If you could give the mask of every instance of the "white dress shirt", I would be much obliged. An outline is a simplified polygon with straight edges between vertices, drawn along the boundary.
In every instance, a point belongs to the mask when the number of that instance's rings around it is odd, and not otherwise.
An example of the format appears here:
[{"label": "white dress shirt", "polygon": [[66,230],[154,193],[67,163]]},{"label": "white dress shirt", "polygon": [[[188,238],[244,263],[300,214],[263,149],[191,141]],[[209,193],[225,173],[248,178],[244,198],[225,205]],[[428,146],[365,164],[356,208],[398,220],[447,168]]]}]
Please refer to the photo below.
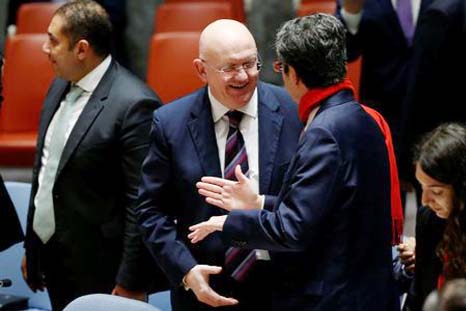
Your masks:
[{"label": "white dress shirt", "polygon": [[[249,178],[253,182],[252,184],[255,191],[259,194],[259,153],[258,148],[259,144],[258,123],[258,97],[256,88],[249,102],[244,106],[236,110],[243,112],[243,116],[239,125],[239,129],[243,137],[248,158]],[[225,153],[226,142],[229,130],[229,119],[225,114],[230,110],[218,101],[211,92],[210,88],[208,88],[208,95],[211,104],[212,116],[214,122],[215,132],[222,174],[224,177]],[[256,260],[271,260],[268,251],[256,249]],[[262,198],[262,208],[264,205],[263,196]]]},{"label": "white dress shirt", "polygon": [[[258,130],[258,102],[257,89],[256,89],[248,104],[237,110],[240,111],[244,114],[239,125],[239,129],[243,137],[248,158],[249,178],[254,181],[255,192],[259,192],[258,186],[259,184],[259,155],[258,147],[259,143]],[[212,94],[210,88],[208,88],[208,94],[211,105],[212,113],[212,117],[214,122],[216,138],[222,175],[224,177],[225,155],[225,149],[229,128],[229,119],[225,114],[230,110],[218,101]]]},{"label": "white dress shirt", "polygon": [[[77,86],[81,87],[84,91],[74,104],[74,108],[65,133],[65,139],[68,140],[70,134],[89,99],[105,73],[109,67],[111,62],[111,56],[109,55],[95,68],[76,83]],[[56,121],[56,117],[66,102],[64,99],[60,102],[60,106],[49,124],[46,134],[41,159],[41,166],[38,177],[39,189],[42,182],[44,173],[44,169],[47,163],[49,156],[49,150],[51,137]],[[34,204],[37,204],[36,200]]]},{"label": "white dress shirt", "polygon": [[[353,14],[348,12],[341,6],[341,15],[346,24],[349,32],[353,35],[357,33],[359,29],[359,25],[362,17],[363,11],[358,12],[360,13]],[[416,25],[418,18],[421,4],[421,0],[411,0],[413,17],[413,25]],[[391,0],[392,5],[395,11],[397,10],[397,6],[398,0]]]}]

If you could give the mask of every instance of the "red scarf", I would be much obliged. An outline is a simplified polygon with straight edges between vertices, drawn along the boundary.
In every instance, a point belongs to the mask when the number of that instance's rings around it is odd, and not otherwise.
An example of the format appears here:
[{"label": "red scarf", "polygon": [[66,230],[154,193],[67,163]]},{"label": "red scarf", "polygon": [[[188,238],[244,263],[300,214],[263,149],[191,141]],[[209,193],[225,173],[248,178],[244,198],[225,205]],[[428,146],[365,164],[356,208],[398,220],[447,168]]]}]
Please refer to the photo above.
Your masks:
[{"label": "red scarf", "polygon": [[[388,125],[382,116],[375,110],[363,105],[360,106],[371,116],[378,125],[384,137],[389,159],[391,190],[391,208],[392,230],[392,245],[396,245],[400,243],[403,230],[403,214],[401,200],[397,166],[392,139],[390,130]],[[339,83],[328,87],[314,88],[310,90],[301,98],[298,109],[300,119],[303,123],[307,122],[310,112],[321,104],[324,100],[342,90],[348,89],[354,93],[354,89],[350,80],[346,79]]]}]

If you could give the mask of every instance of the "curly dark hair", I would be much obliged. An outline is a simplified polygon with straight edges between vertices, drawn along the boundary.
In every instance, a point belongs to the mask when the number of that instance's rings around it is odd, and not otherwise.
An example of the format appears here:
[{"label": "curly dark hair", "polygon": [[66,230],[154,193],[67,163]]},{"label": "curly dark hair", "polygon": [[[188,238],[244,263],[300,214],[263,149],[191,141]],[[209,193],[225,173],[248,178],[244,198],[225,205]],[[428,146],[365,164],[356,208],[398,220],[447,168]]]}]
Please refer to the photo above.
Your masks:
[{"label": "curly dark hair", "polygon": [[466,197],[466,126],[456,123],[447,123],[441,125],[432,131],[425,135],[417,146],[415,154],[415,160],[426,174],[442,183],[453,186],[454,193],[453,206],[448,217],[446,226],[442,240],[437,248],[437,254],[444,263],[443,268],[446,279],[466,277],[466,211],[465,207]]}]

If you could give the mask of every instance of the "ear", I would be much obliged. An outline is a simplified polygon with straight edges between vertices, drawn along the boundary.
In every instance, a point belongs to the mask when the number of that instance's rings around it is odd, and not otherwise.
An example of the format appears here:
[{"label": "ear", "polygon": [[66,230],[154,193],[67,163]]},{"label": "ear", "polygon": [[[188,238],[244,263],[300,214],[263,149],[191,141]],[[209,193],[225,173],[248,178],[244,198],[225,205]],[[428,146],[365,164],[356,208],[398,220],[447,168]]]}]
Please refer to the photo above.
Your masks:
[{"label": "ear", "polygon": [[301,81],[298,75],[297,74],[296,70],[292,66],[288,65],[289,70],[288,72],[289,78],[290,76],[290,81],[297,86]]},{"label": "ear", "polygon": [[78,59],[78,60],[82,61],[87,58],[89,53],[90,53],[90,45],[88,41],[83,39],[82,39],[78,41],[75,46],[75,52]]},{"label": "ear", "polygon": [[201,59],[197,58],[193,60],[193,65],[199,77],[203,82],[207,84],[207,77],[206,68],[204,63]]}]

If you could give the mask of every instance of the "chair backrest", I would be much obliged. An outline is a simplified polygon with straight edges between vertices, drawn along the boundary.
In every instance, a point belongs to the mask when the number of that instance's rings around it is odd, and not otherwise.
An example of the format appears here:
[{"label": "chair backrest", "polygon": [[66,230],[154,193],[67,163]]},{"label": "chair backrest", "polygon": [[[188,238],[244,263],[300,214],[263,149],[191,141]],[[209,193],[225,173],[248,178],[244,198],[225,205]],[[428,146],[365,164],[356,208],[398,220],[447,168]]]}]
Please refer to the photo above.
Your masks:
[{"label": "chair backrest", "polygon": [[164,1],[167,3],[180,2],[216,2],[214,3],[222,2],[226,2],[231,3],[233,9],[234,15],[234,19],[235,19],[241,22],[246,22],[246,17],[243,0],[168,0]]},{"label": "chair backrest", "polygon": [[330,1],[321,0],[317,1],[314,1],[304,2],[298,7],[297,12],[296,11],[297,16],[304,16],[316,13],[321,13],[334,14],[336,11],[336,1]]},{"label": "chair backrest", "polygon": [[35,3],[28,3],[22,4],[19,8],[17,15],[16,26],[16,34],[35,33],[47,33],[48,26],[56,10],[60,5],[59,3],[47,2],[39,2]]},{"label": "chair backrest", "polygon": [[198,76],[193,65],[193,60],[198,57],[198,50],[200,33],[196,32],[168,32],[166,33],[154,34],[151,39],[147,75],[147,82],[149,86],[153,88],[161,98],[165,104],[177,98],[187,94],[202,86],[203,83]]},{"label": "chair backrest", "polygon": [[3,84],[4,88],[3,92],[4,102],[0,111],[0,131],[10,132],[23,131],[33,131],[38,129],[40,111],[48,89],[54,76],[53,69],[46,56],[42,51],[42,46],[47,38],[47,34],[23,34],[12,37],[7,47],[5,58]]},{"label": "chair backrest", "polygon": [[233,11],[230,3],[224,2],[213,2],[183,3],[165,3],[160,5],[157,10],[154,23],[154,33],[185,31],[201,31],[210,23],[218,19],[226,18],[230,19],[234,18]]},{"label": "chair backrest", "polygon": [[[21,258],[23,257],[24,253],[23,243],[19,243],[0,253],[0,278],[7,278],[12,280],[12,286],[7,288],[1,288],[0,293],[26,297],[29,297],[29,307],[38,308],[46,310],[50,310],[51,308],[47,292],[41,292],[33,293],[26,284],[22,277],[20,269]],[[5,186],[9,194],[16,209],[23,231],[26,231],[26,225],[28,208],[31,189],[31,183],[5,181]]]},{"label": "chair backrest", "polygon": [[90,294],[88,295],[82,296],[74,300],[65,307],[63,311],[133,311],[161,311],[153,306],[147,303],[140,301],[112,295],[104,294]]}]

